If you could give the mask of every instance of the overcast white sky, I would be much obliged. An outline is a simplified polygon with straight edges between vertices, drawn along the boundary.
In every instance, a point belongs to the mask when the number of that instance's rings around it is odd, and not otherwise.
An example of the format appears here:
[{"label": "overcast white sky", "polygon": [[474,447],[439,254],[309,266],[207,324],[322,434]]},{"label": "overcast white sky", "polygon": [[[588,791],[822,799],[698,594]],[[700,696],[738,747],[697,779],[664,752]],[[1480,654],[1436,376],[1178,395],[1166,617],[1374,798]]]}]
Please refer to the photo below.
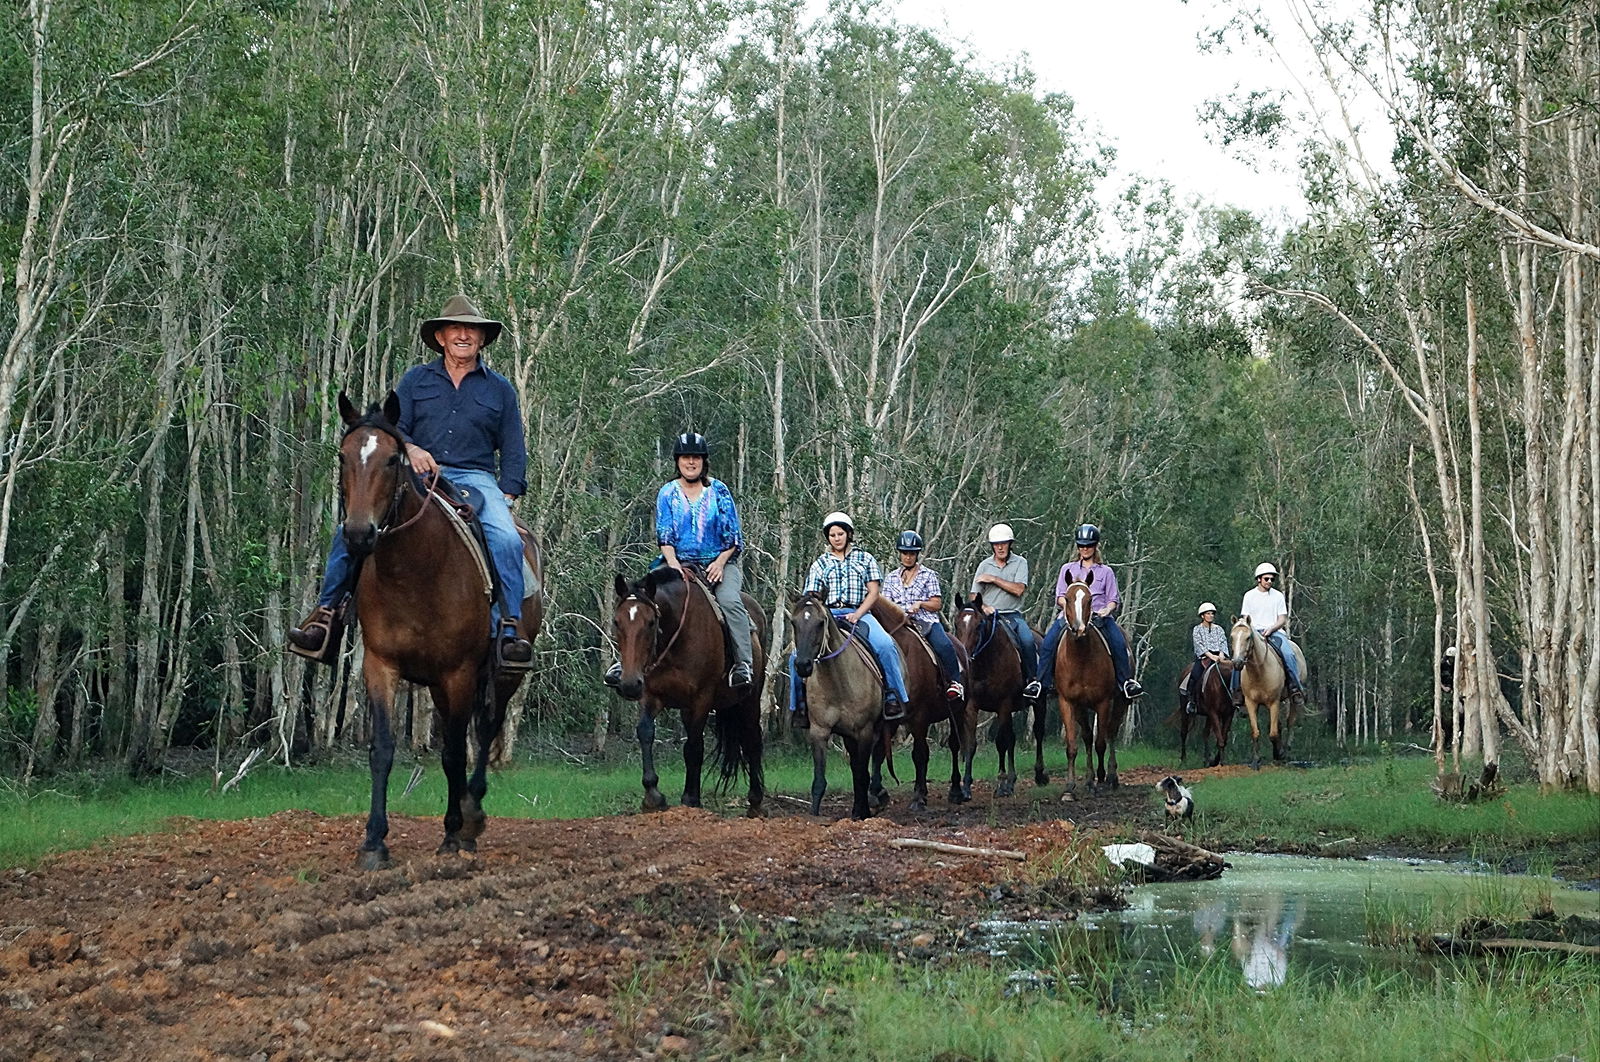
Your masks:
[{"label": "overcast white sky", "polygon": [[[1024,54],[1044,91],[1059,91],[1073,98],[1084,121],[1118,149],[1118,171],[1168,179],[1185,201],[1194,194],[1214,203],[1246,207],[1262,215],[1282,210],[1299,217],[1303,210],[1292,153],[1242,163],[1208,143],[1196,110],[1209,98],[1226,96],[1236,88],[1289,88],[1292,76],[1274,61],[1248,55],[1201,53],[1196,32],[1221,18],[1218,0],[1012,0],[892,0],[900,21],[932,27],[947,38],[966,42],[980,59],[998,70]],[[1259,0],[1263,9],[1284,8],[1284,0]]]}]

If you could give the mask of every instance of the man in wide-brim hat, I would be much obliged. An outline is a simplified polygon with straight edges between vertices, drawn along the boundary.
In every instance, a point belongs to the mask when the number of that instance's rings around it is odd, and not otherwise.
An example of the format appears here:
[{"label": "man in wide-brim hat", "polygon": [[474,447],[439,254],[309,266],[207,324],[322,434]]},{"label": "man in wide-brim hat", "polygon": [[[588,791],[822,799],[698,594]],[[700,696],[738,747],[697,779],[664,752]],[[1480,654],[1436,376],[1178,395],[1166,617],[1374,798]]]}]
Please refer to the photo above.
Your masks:
[{"label": "man in wide-brim hat", "polygon": [[[401,410],[398,426],[410,465],[423,477],[442,472],[456,486],[474,488],[473,496],[502,588],[496,631],[498,656],[505,667],[526,667],[532,659],[531,645],[516,633],[523,595],[522,544],[509,507],[525,490],[526,445],[516,392],[510,381],[483,364],[480,353],[502,333],[502,323],[482,316],[465,295],[455,295],[437,315],[422,322],[418,330],[423,343],[441,357],[407,371],[395,389]],[[305,622],[289,631],[290,650],[322,663],[336,659],[355,567],[345,545],[343,534],[334,533],[317,606]]]}]

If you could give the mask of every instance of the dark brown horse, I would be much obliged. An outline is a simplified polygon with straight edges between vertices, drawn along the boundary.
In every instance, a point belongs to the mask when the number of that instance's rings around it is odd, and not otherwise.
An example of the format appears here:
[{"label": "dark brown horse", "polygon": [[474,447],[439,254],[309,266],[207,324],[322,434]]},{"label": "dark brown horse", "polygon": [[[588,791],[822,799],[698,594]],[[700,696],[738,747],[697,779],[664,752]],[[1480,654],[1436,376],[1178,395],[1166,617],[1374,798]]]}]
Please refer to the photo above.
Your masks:
[{"label": "dark brown horse", "polygon": [[[1189,695],[1197,710],[1192,714],[1185,711],[1180,703],[1179,713],[1180,743],[1180,764],[1186,760],[1186,747],[1190,731],[1195,722],[1203,720],[1205,733],[1214,744],[1216,750],[1206,765],[1213,767],[1221,764],[1235,714],[1235,708],[1228,688],[1233,666],[1228,662],[1207,661],[1202,671],[1197,690],[1190,690]],[[1179,681],[1190,672],[1190,667],[1185,667]]]},{"label": "dark brown horse", "polygon": [[1061,718],[1064,725],[1068,770],[1067,791],[1077,789],[1076,757],[1079,737],[1082,733],[1086,749],[1092,736],[1094,748],[1086,774],[1091,791],[1101,785],[1118,787],[1115,742],[1128,705],[1116,687],[1114,662],[1104,636],[1092,625],[1092,583],[1075,580],[1066,587],[1064,610],[1065,626],[1052,665]]},{"label": "dark brown horse", "polygon": [[[999,757],[997,796],[1010,796],[1015,792],[1016,778],[1014,715],[1020,713],[1025,721],[1029,704],[1023,693],[1025,687],[1020,654],[1006,626],[992,613],[984,613],[980,595],[974,594],[958,610],[952,637],[969,660],[965,710],[962,717],[960,745],[966,764],[961,790],[966,800],[971,798],[978,715],[984,710],[995,714],[994,734]],[[1032,732],[1036,751],[1035,782],[1042,786],[1050,781],[1043,764],[1045,721],[1042,703],[1035,703]]]},{"label": "dark brown horse", "polygon": [[[408,462],[397,428],[399,400],[391,391],[381,410],[374,404],[363,416],[343,393],[338,406],[347,429],[339,449],[341,502],[345,515],[341,533],[360,571],[354,598],[364,646],[364,676],[372,728],[370,752],[371,804],[358,864],[366,870],[388,866],[386,791],[394,755],[394,710],[401,682],[427,686],[439,716],[443,742],[441,760],[448,791],[441,853],[474,850],[485,823],[486,766],[503,725],[506,705],[522,680],[522,672],[495,668],[491,651],[489,599],[482,570],[442,505],[428,495]],[[542,557],[527,530],[522,528],[524,558],[535,576],[528,581],[519,633],[530,641],[537,636],[543,605]],[[475,721],[478,759],[469,781],[466,773],[468,729]]]},{"label": "dark brown horse", "polygon": [[826,791],[826,760],[829,735],[836,733],[842,737],[850,759],[853,789],[852,819],[865,819],[871,814],[868,797],[869,759],[880,732],[884,691],[879,671],[864,630],[854,629],[847,636],[820,595],[809,591],[797,600],[789,613],[795,648],[795,671],[805,684],[814,772],[811,794],[811,814],[820,814],[822,799]]},{"label": "dark brown horse", "polygon": [[902,726],[912,735],[915,779],[911,809],[920,811],[927,807],[927,781],[930,752],[928,733],[930,726],[948,721],[953,725],[947,744],[951,751],[952,769],[950,801],[957,804],[964,800],[959,770],[959,730],[963,709],[960,702],[947,699],[945,695],[947,680],[942,678],[931,648],[904,611],[891,601],[881,597],[873,603],[871,614],[893,637],[902,656],[904,677],[909,698],[904,718],[885,722],[883,738],[874,745],[869,792],[875,808],[887,806],[889,796],[882,783],[882,770],[885,759],[889,758],[892,772],[892,742],[898,728]]},{"label": "dark brown horse", "polygon": [[[732,689],[725,679],[731,663],[723,627],[702,587],[689,581],[703,578],[697,571],[685,575],[663,566],[632,586],[619,574],[614,583],[616,598],[612,627],[622,669],[618,693],[642,704],[636,731],[643,759],[643,808],[648,811],[666,808],[654,762],[655,718],[662,710],[678,710],[684,730],[685,783],[681,802],[688,807],[700,807],[705,727],[714,712],[716,723],[712,763],[719,773],[718,792],[727,791],[742,770],[748,781],[747,817],[761,817],[764,797],[763,736],[760,715],[760,686],[756,682]],[[741,595],[751,618],[754,675],[764,674],[767,624],[763,611],[749,594]]]}]

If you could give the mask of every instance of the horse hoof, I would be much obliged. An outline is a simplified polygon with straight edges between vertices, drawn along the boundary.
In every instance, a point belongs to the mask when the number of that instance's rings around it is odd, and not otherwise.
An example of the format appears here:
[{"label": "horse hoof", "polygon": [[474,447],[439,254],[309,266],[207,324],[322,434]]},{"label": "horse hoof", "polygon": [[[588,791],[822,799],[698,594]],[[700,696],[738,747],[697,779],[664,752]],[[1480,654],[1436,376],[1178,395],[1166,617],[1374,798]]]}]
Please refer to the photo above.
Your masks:
[{"label": "horse hoof", "polygon": [[745,817],[752,819],[763,819],[768,817],[768,814],[764,807],[757,805],[752,805],[746,809]]},{"label": "horse hoof", "polygon": [[1050,781],[1050,777],[1047,772],[1040,770],[1035,773],[1034,781],[1036,785],[1040,786],[1047,785]]},{"label": "horse hoof", "polygon": [[641,803],[641,810],[648,812],[661,811],[667,809],[669,805],[668,801],[658,792],[651,792],[647,791]]},{"label": "horse hoof", "polygon": [[1253,770],[1259,771],[1261,766],[1259,758],[1255,758],[1250,761],[1250,765]]},{"label": "horse hoof", "polygon": [[358,854],[358,869],[365,871],[373,871],[387,869],[392,865],[386,846],[381,846],[375,850],[363,849]]},{"label": "horse hoof", "polygon": [[915,797],[909,805],[909,809],[913,811],[922,811],[926,810],[927,804],[925,799],[921,797]]},{"label": "horse hoof", "polygon": [[701,808],[701,799],[697,796],[692,796],[685,794],[681,801],[682,807],[697,808]]}]

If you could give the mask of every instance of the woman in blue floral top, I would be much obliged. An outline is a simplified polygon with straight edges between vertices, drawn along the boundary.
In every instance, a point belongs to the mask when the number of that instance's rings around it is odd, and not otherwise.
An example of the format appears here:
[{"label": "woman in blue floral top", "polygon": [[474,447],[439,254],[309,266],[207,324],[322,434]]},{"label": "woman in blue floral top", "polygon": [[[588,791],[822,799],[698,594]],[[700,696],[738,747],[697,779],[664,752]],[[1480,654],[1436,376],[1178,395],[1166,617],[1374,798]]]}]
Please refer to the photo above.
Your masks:
[{"label": "woman in blue floral top", "polygon": [[[742,574],[739,558],[742,548],[742,531],[737,509],[728,486],[708,474],[709,447],[704,435],[688,432],[677,436],[673,451],[678,476],[658,491],[655,524],[661,555],[652,567],[667,566],[681,573],[685,564],[701,568],[722,610],[734,644],[735,662],[728,676],[729,686],[740,687],[753,682],[751,620],[742,598]],[[620,661],[606,673],[605,681],[614,687],[621,679]]]},{"label": "woman in blue floral top", "polygon": [[957,652],[939,616],[942,605],[941,583],[936,572],[920,563],[920,555],[924,547],[922,536],[914,531],[908,530],[901,533],[896,544],[901,566],[883,585],[883,596],[901,608],[929,642],[940,664],[950,681],[946,691],[947,698],[955,700],[963,697],[962,670]]}]

